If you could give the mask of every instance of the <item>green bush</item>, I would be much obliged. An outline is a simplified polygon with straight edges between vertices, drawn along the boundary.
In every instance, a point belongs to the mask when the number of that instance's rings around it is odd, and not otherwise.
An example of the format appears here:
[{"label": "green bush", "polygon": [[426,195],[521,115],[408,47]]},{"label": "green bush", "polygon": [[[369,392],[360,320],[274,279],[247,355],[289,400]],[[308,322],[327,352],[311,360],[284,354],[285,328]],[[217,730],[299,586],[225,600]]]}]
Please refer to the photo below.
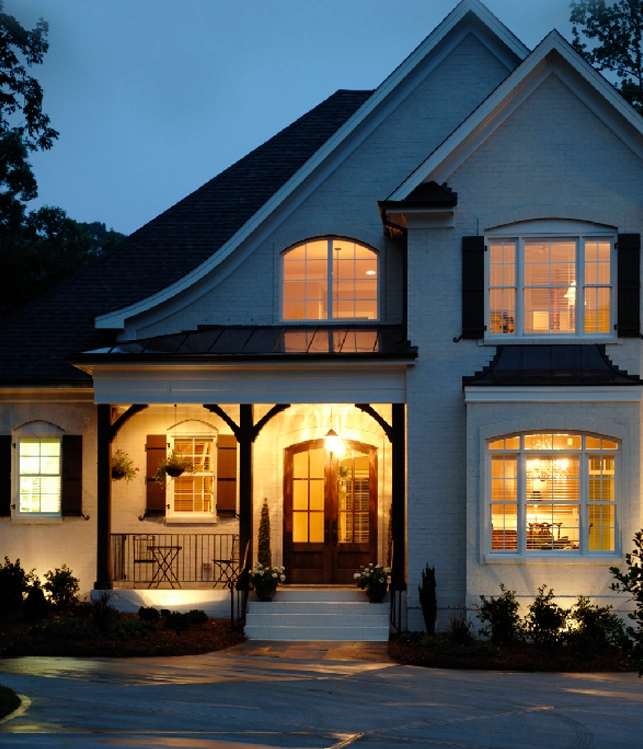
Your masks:
[{"label": "green bush", "polygon": [[577,602],[570,610],[568,617],[568,628],[564,639],[580,654],[586,657],[591,657],[610,648],[616,648],[627,649],[630,644],[622,620],[614,613],[612,605],[601,607],[591,604],[589,599],[579,595]]},{"label": "green bush", "polygon": [[427,564],[422,572],[422,579],[421,584],[418,588],[419,599],[421,606],[426,632],[429,636],[435,634],[435,626],[437,615],[436,580],[434,567]]},{"label": "green bush", "polygon": [[634,537],[634,550],[625,556],[627,568],[624,572],[619,567],[610,567],[610,571],[617,581],[611,585],[612,589],[618,592],[625,592],[631,595],[630,601],[635,602],[635,611],[628,613],[628,617],[635,622],[636,627],[628,627],[627,632],[632,640],[630,659],[638,670],[639,677],[643,676],[643,530],[637,532]]},{"label": "green bush", "polygon": [[522,638],[522,628],[518,611],[519,605],[515,597],[515,591],[508,591],[504,585],[500,583],[501,595],[487,599],[484,595],[480,595],[481,603],[480,609],[477,615],[481,622],[489,624],[480,631],[483,635],[489,637],[494,644],[501,645],[509,645]]},{"label": "green bush", "polygon": [[17,694],[11,689],[0,685],[0,719],[16,710],[20,706],[21,701]]},{"label": "green bush", "polygon": [[271,538],[271,530],[269,510],[267,499],[264,499],[262,507],[258,535],[258,561],[262,566],[272,568]]},{"label": "green bush", "polygon": [[463,645],[472,643],[474,639],[471,633],[472,623],[467,620],[465,615],[461,613],[456,616],[452,615],[449,618],[449,627],[448,634],[449,638],[454,644]]},{"label": "green bush", "polygon": [[178,634],[186,631],[190,628],[191,622],[189,614],[182,613],[174,611],[176,612],[169,612],[165,617],[164,622],[166,628],[174,630]]},{"label": "green bush", "polygon": [[0,565],[0,615],[15,613],[20,611],[22,607],[24,597],[37,579],[33,570],[29,572],[25,572],[21,566],[18,558],[15,563],[10,562],[9,558],[5,556],[3,565]]},{"label": "green bush", "polygon": [[528,608],[529,612],[525,620],[526,628],[529,637],[536,645],[549,648],[562,644],[568,612],[553,602],[553,588],[546,592],[546,586],[542,585],[538,590],[538,594],[535,600]]},{"label": "green bush", "polygon": [[96,637],[96,628],[91,620],[64,616],[49,619],[36,626],[36,631],[45,635],[52,640],[79,640],[83,641],[92,639]]},{"label": "green bush", "polygon": [[68,608],[78,602],[79,580],[73,575],[71,570],[64,564],[61,569],[57,568],[53,571],[48,571],[45,575],[46,582],[43,586],[44,590],[48,593],[53,604],[59,608]]},{"label": "green bush", "polygon": [[147,607],[141,606],[138,611],[139,618],[143,621],[151,624],[155,624],[160,618],[160,614],[159,610],[154,607]]},{"label": "green bush", "polygon": [[23,602],[22,611],[24,619],[31,622],[36,622],[41,621],[49,615],[50,611],[51,605],[46,598],[42,589],[36,580],[29,590],[26,597]]},{"label": "green bush", "polygon": [[202,610],[194,609],[188,612],[187,615],[192,625],[206,624],[209,619],[208,615]]}]

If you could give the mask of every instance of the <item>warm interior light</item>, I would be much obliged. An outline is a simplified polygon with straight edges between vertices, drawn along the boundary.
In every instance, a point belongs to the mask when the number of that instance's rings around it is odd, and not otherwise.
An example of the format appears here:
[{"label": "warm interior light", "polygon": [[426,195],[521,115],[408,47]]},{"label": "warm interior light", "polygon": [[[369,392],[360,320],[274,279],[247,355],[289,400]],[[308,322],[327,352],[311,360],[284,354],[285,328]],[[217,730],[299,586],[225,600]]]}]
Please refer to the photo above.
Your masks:
[{"label": "warm interior light", "polygon": [[367,275],[373,276],[376,275],[376,271],[374,270],[367,270],[366,272],[366,276]]},{"label": "warm interior light", "polygon": [[344,446],[342,441],[336,432],[331,427],[325,436],[325,447],[328,452],[337,456],[343,455],[344,451]]}]

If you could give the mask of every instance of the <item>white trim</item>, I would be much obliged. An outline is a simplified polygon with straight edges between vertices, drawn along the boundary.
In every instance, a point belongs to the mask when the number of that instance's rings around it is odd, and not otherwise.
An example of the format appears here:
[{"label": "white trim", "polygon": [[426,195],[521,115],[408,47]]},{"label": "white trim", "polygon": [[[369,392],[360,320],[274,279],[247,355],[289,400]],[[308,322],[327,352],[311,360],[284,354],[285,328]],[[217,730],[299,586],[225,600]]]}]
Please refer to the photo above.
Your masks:
[{"label": "white trim", "polygon": [[470,11],[522,61],[530,51],[478,0],[463,0],[379,87],[335,133],[242,227],[209,258],[182,278],[158,292],[131,305],[95,317],[95,327],[99,329],[123,329],[127,319],[159,305],[187,289],[227,259],[241,243],[247,239],[312,173],[338,149],[396,88],[463,20]]},{"label": "white trim", "polygon": [[477,386],[472,385],[464,387],[465,404],[486,403],[572,403],[621,403],[625,402],[640,403],[643,399],[643,388],[635,386],[572,386],[568,387],[558,386]]},{"label": "white trim", "polygon": [[[433,179],[440,183],[446,180],[548,76],[553,74],[560,65],[555,62],[548,64],[547,58],[555,52],[624,118],[639,133],[643,131],[643,119],[622,97],[613,86],[576,53],[558,32],[553,30],[499,87],[389,196],[388,200],[404,200],[420,183]],[[627,145],[641,157],[641,147],[628,140]],[[581,99],[585,98],[581,90],[574,90]],[[564,80],[565,85],[570,86],[570,81]],[[605,122],[612,128],[612,124]]]}]

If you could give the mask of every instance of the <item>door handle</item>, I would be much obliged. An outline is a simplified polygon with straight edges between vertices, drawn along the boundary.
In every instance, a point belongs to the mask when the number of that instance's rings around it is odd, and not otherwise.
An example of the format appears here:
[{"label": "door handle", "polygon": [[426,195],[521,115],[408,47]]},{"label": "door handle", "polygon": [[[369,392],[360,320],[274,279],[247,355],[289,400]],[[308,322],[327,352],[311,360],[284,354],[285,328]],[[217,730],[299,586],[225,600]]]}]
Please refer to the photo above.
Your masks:
[{"label": "door handle", "polygon": [[330,521],[327,517],[324,521],[324,544],[328,546],[330,539]]},{"label": "door handle", "polygon": [[333,519],[332,522],[332,542],[333,546],[336,546],[338,542],[338,532],[337,519]]}]

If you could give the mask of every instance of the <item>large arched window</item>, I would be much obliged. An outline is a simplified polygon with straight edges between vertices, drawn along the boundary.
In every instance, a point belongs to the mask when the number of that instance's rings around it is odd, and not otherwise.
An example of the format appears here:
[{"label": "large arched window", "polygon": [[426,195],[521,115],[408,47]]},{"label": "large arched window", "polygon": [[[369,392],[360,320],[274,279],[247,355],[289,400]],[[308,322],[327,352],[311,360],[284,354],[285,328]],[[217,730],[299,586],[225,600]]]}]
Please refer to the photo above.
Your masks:
[{"label": "large arched window", "polygon": [[525,434],[492,439],[487,444],[490,466],[489,517],[491,530],[489,548],[491,552],[510,552],[529,555],[549,555],[557,552],[562,556],[583,554],[612,553],[616,550],[616,508],[619,443],[611,438],[571,432],[563,433],[546,432]]},{"label": "large arched window", "polygon": [[300,244],[283,253],[283,301],[282,314],[284,320],[378,320],[378,255],[374,250],[352,241],[329,236]]}]

